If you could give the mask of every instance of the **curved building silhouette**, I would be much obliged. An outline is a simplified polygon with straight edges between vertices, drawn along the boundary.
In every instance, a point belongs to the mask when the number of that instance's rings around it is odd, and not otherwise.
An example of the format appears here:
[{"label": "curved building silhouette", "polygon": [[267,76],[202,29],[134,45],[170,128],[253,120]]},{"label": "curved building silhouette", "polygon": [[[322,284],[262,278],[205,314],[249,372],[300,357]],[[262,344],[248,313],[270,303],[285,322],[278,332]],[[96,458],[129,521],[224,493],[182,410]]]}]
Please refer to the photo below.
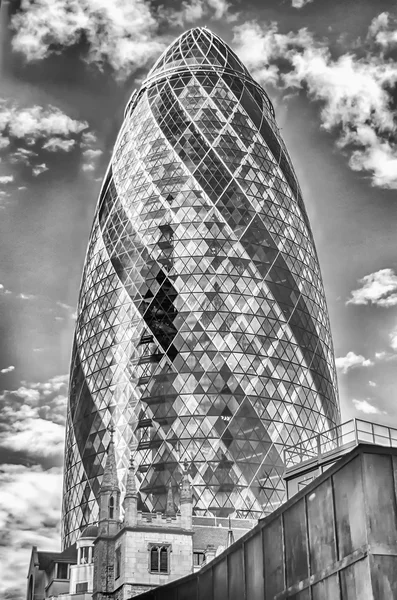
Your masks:
[{"label": "curved building silhouette", "polygon": [[64,545],[72,544],[78,531],[97,519],[97,498],[109,440],[109,424],[114,425],[117,464],[120,481],[125,481],[131,447],[136,461],[141,509],[152,511],[164,510],[169,483],[176,487],[181,477],[180,462],[190,461],[195,514],[255,518],[274,510],[285,498],[283,449],[334,426],[339,420],[336,377],[329,322],[318,260],[299,185],[287,151],[278,130],[271,101],[230,48],[207,28],[195,28],[181,35],[159,58],[139,91],[131,97],[100,194],[84,267],[72,360],[65,461],[63,524]]}]

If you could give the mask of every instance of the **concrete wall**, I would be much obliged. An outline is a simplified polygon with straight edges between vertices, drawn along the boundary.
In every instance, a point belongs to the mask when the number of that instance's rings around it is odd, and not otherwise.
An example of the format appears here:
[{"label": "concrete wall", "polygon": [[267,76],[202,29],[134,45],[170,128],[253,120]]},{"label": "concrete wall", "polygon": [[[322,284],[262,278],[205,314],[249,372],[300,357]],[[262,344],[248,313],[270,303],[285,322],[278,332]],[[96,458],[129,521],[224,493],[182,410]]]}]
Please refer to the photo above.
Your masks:
[{"label": "concrete wall", "polygon": [[250,532],[197,573],[139,596],[143,600],[281,600],[288,598],[295,600],[397,600],[397,449],[361,444],[268,517],[264,519]]}]

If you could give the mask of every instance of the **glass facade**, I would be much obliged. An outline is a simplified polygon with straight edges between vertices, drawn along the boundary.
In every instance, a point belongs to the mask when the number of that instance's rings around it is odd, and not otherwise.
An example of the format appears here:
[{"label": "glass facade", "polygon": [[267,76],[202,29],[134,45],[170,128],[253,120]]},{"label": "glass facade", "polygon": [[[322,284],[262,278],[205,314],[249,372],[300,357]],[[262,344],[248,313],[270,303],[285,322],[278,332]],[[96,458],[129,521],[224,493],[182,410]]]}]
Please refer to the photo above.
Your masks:
[{"label": "glass facade", "polygon": [[123,487],[132,448],[136,463],[141,509],[151,511],[164,510],[169,482],[176,489],[181,477],[181,462],[190,461],[195,515],[255,517],[272,512],[285,498],[283,450],[339,423],[337,388],[330,327],[317,255],[297,178],[277,126],[271,101],[228,46],[205,27],[184,32],[160,57],[139,91],[131,97],[100,195],[88,247],[81,287],[72,361],[65,460],[63,523],[64,545],[72,544],[78,531],[97,519],[97,499],[109,438],[108,425],[114,424],[118,472]]}]

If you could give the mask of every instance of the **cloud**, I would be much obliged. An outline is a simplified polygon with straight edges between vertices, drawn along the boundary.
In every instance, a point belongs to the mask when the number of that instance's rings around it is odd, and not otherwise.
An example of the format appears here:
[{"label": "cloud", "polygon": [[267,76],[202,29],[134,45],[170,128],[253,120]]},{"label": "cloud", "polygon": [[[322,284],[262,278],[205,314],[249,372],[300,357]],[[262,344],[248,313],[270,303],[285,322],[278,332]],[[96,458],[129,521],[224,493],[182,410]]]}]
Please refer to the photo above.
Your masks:
[{"label": "cloud", "polygon": [[4,576],[0,578],[0,597],[5,598],[12,598],[23,599],[26,594],[26,578],[32,545],[37,545],[41,550],[59,551],[59,541],[60,537],[59,524],[62,484],[62,469],[58,467],[45,470],[39,466],[28,467],[23,465],[3,464],[0,468],[0,529],[1,533],[0,550],[0,561],[3,570]]},{"label": "cloud", "polygon": [[5,374],[11,372],[15,370],[15,366],[10,365],[9,367],[4,368],[0,370],[0,373]]},{"label": "cloud", "polygon": [[368,34],[368,38],[381,47],[384,51],[389,49],[397,44],[397,19],[386,12],[383,12],[373,19],[369,28]]},{"label": "cloud", "polygon": [[164,25],[183,28],[204,18],[234,22],[239,14],[230,12],[231,4],[226,0],[183,0],[178,10],[171,10],[162,5],[155,10],[150,3],[144,0],[54,0],[22,0],[20,9],[11,20],[11,28],[14,32],[12,43],[13,50],[22,53],[26,60],[30,62],[44,59],[54,53],[59,53],[64,48],[84,42],[86,46],[85,61],[102,69],[105,64],[109,65],[118,79],[123,79],[154,60],[171,41],[168,36],[162,34]]},{"label": "cloud", "polygon": [[44,163],[34,164],[39,155],[37,151],[41,149],[51,153],[58,152],[69,152],[82,143],[86,149],[90,141],[96,139],[95,135],[85,131],[88,127],[87,122],[74,119],[67,115],[58,108],[53,106],[43,107],[38,105],[23,108],[0,99],[0,148],[10,146],[11,150],[8,154],[9,164],[21,164],[31,167],[33,176],[38,176],[49,168]]},{"label": "cloud", "polygon": [[28,452],[30,456],[45,458],[59,458],[62,456],[65,440],[64,427],[49,420],[39,419],[28,410],[23,410],[19,415],[24,419],[14,425],[13,431],[11,435],[2,435],[0,439],[1,446],[17,453]]},{"label": "cloud", "polygon": [[345,304],[364,305],[371,304],[384,307],[389,307],[397,305],[397,276],[392,269],[386,268],[365,276],[359,280],[360,288],[351,292],[351,297]]},{"label": "cloud", "polygon": [[23,164],[27,166],[30,165],[30,160],[39,155],[30,149],[23,148],[19,148],[11,154],[9,159],[12,164]]},{"label": "cloud", "polygon": [[43,149],[51,152],[55,152],[59,150],[63,151],[68,152],[74,148],[76,144],[76,140],[72,139],[64,139],[57,137],[52,137],[43,145]]},{"label": "cloud", "polygon": [[373,365],[373,363],[370,359],[366,359],[363,355],[356,355],[353,351],[349,351],[345,357],[340,357],[336,358],[335,363],[337,368],[340,369],[343,374],[345,374],[353,368],[360,367],[368,367]]},{"label": "cloud", "polygon": [[389,362],[392,361],[397,360],[397,354],[392,353],[390,352],[382,351],[380,352],[376,352],[375,355],[375,359],[379,361]]},{"label": "cloud", "polygon": [[164,15],[166,15],[168,23],[174,26],[184,27],[184,26],[195,23],[204,18],[210,18],[213,20],[219,20],[221,19],[229,23],[234,21],[238,18],[238,14],[230,12],[231,4],[226,0],[191,0],[190,2],[186,1],[183,1],[179,10],[171,10],[165,11]]},{"label": "cloud", "polygon": [[262,25],[254,21],[249,21],[233,28],[234,35],[233,46],[240,58],[252,73],[253,76],[263,84],[282,85],[281,74],[277,61],[283,57],[290,61],[296,53],[303,51],[315,43],[313,35],[304,28],[295,33],[279,34],[277,23]]},{"label": "cloud", "polygon": [[393,350],[397,352],[397,328],[395,328],[389,335],[390,341],[390,345]]},{"label": "cloud", "polygon": [[43,164],[36,165],[36,166],[32,168],[32,173],[34,177],[36,177],[48,170],[48,168],[45,163],[41,163]]},{"label": "cloud", "polygon": [[6,184],[10,183],[14,180],[14,176],[12,175],[3,175],[5,176],[0,176],[0,184]]},{"label": "cloud", "polygon": [[7,450],[7,457],[15,453],[14,461],[25,464],[0,464],[0,562],[6,576],[0,578],[0,597],[24,598],[26,583],[26,576],[32,544],[36,545],[43,550],[59,550],[59,525],[62,485],[62,461],[64,445],[64,427],[66,412],[67,375],[60,375],[43,382],[22,382],[18,389],[4,391],[0,396],[0,407],[2,418],[0,425],[0,450]]},{"label": "cloud", "polygon": [[46,108],[37,105],[25,108],[20,108],[15,105],[9,106],[3,102],[0,114],[0,132],[4,135],[5,131],[10,138],[24,139],[33,142],[42,139],[46,139],[52,136],[62,136],[66,137],[77,134],[87,128],[89,124],[71,118],[56,107],[50,105]]},{"label": "cloud", "polygon": [[83,148],[91,146],[97,142],[97,138],[95,134],[93,132],[89,131],[88,132],[84,132],[81,137],[81,145]]},{"label": "cloud", "polygon": [[0,150],[2,150],[8,146],[9,146],[10,142],[9,139],[0,136]]},{"label": "cloud", "polygon": [[357,410],[366,414],[386,414],[382,411],[368,401],[366,400],[362,400],[352,399],[353,403],[356,409]]},{"label": "cloud", "polygon": [[90,148],[82,152],[84,158],[92,159],[96,158],[103,154],[103,151],[99,149],[94,149]]},{"label": "cloud", "polygon": [[103,151],[99,149],[87,148],[89,149],[84,150],[82,154],[83,158],[86,162],[83,162],[82,166],[82,170],[87,172],[95,170],[96,166],[94,162],[99,156],[103,154]]},{"label": "cloud", "polygon": [[65,310],[70,311],[74,310],[73,307],[65,303],[58,301],[56,303],[59,307],[64,309]]},{"label": "cloud", "polygon": [[24,300],[31,300],[36,298],[37,297],[31,294],[20,293],[17,297]]},{"label": "cloud", "polygon": [[0,396],[2,419],[0,426],[0,447],[17,453],[21,453],[37,461],[42,461],[54,464],[60,464],[62,460],[64,444],[64,426],[66,414],[66,404],[67,376],[52,377],[48,382],[30,383],[23,382],[17,390],[5,390]]},{"label": "cloud", "polygon": [[377,386],[376,382],[369,380],[369,382],[368,382],[370,387],[377,387]]},{"label": "cloud", "polygon": [[158,22],[148,3],[143,0],[81,0],[22,0],[21,7],[11,20],[11,27],[15,33],[12,42],[13,49],[23,54],[28,61],[41,60],[53,53],[59,53],[61,48],[75,45],[84,40],[87,46],[86,61],[102,68],[106,62],[120,78],[142,67],[159,54],[165,46],[165,41],[158,36]]},{"label": "cloud", "polygon": [[272,83],[285,91],[304,90],[309,98],[321,104],[320,119],[324,129],[335,134],[337,147],[347,153],[351,169],[370,173],[372,185],[392,189],[397,189],[397,146],[395,142],[397,129],[394,117],[393,91],[397,80],[397,62],[377,51],[371,51],[371,42],[367,40],[364,46],[358,49],[356,54],[352,52],[334,58],[330,51],[326,40],[317,39],[305,29],[285,34],[279,33],[277,23],[262,26],[254,21],[234,28],[236,50],[256,77],[263,83]]},{"label": "cloud", "polygon": [[292,7],[295,8],[299,9],[312,2],[314,1],[312,0],[292,0]]}]

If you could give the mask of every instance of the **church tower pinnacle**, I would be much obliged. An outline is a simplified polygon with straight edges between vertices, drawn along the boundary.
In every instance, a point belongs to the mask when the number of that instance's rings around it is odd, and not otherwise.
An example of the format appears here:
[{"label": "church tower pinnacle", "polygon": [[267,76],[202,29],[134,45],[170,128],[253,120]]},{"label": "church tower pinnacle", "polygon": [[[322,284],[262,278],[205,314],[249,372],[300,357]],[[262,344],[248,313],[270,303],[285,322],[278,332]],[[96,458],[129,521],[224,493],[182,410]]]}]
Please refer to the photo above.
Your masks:
[{"label": "church tower pinnacle", "polygon": [[120,489],[118,479],[114,443],[114,428],[109,426],[110,440],[107,455],[99,496],[99,534],[114,534],[118,528],[120,517]]},{"label": "church tower pinnacle", "polygon": [[137,506],[138,496],[136,483],[135,468],[133,459],[131,458],[128,472],[127,476],[126,491],[124,502],[124,526],[135,526],[137,523]]}]

